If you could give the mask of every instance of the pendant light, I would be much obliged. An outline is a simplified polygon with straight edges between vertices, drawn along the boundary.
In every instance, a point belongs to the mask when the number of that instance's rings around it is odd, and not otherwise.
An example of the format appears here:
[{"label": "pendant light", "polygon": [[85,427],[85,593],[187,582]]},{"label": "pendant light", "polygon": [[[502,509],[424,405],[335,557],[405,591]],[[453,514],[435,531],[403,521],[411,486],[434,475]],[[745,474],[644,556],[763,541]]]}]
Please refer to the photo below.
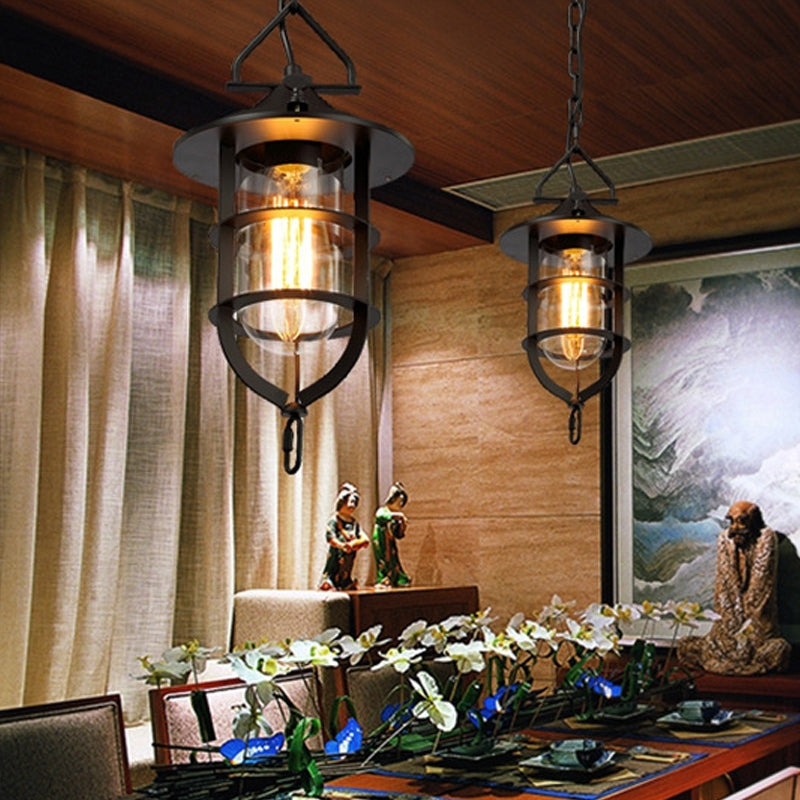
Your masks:
[{"label": "pendant light", "polygon": [[[582,148],[578,140],[583,119],[583,69],[582,34],[588,0],[570,0],[568,11],[570,43],[568,63],[573,92],[568,103],[568,127],[565,153],[537,184],[533,203],[558,202],[558,206],[549,213],[514,226],[502,234],[498,242],[504,253],[528,264],[528,285],[523,295],[528,303],[528,336],[523,342],[532,370],[545,389],[566,402],[570,409],[569,428],[570,443],[580,442],[583,404],[611,382],[630,343],[623,335],[624,265],[645,256],[653,244],[648,234],[636,226],[599,213],[593,204],[617,203],[614,184]],[[608,197],[591,200],[578,184],[572,160],[580,157],[608,189]],[[564,166],[571,181],[567,198],[544,197],[544,185]],[[582,387],[584,371],[595,364],[596,378]],[[551,375],[562,374],[572,383],[564,386]],[[546,361],[564,372],[545,369]]]},{"label": "pendant light", "polygon": [[[335,388],[356,364],[370,329],[381,319],[378,311],[370,305],[370,251],[378,239],[369,215],[370,187],[399,178],[413,163],[413,146],[404,136],[388,128],[335,110],[320,94],[359,94],[354,65],[347,55],[298,0],[279,0],[277,14],[236,57],[227,90],[269,92],[254,108],[238,111],[185,133],[174,145],[174,165],[186,176],[218,189],[218,225],[214,231],[218,253],[217,304],[209,311],[225,355],[236,375],[253,391],[278,407],[287,419],[283,439],[284,467],[289,474],[297,473],[302,463],[303,423],[309,405]],[[287,23],[291,17],[300,17],[344,65],[347,75],[346,84],[316,85],[295,61]],[[241,71],[245,60],[277,29],[287,61],[281,82],[271,84],[242,82]],[[341,339],[346,343],[328,372],[303,386],[300,372],[304,353],[330,339]],[[264,350],[289,357],[295,380],[288,390],[257,370],[258,359],[248,357],[248,340]]]}]

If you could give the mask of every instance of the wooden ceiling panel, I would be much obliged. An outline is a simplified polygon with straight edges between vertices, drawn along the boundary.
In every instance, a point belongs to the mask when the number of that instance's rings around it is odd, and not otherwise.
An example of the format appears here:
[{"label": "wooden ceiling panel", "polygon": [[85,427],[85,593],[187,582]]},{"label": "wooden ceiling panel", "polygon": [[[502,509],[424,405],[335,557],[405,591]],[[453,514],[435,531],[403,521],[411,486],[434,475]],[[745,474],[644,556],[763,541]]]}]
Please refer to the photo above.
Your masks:
[{"label": "wooden ceiling panel", "polygon": [[[183,176],[172,164],[172,148],[181,131],[172,128],[0,65],[0,139],[103,172],[212,205],[216,204],[216,192]],[[482,239],[377,202],[372,205],[372,221],[382,235],[374,253],[380,256],[397,257],[398,253],[426,253],[460,249],[481,243]]]},{"label": "wooden ceiling panel", "polygon": [[50,156],[81,164],[100,171],[211,204],[215,203],[215,193],[180,174],[172,165],[172,146],[180,131],[14,70],[0,65],[0,138],[7,142],[27,147]]},{"label": "wooden ceiling panel", "polygon": [[[393,0],[303,0],[305,6],[354,60],[361,95],[331,99],[336,107],[400,130],[414,142],[417,156],[410,178],[432,189],[549,166],[563,153],[570,82],[567,72],[567,0],[429,0],[424,3]],[[595,158],[800,118],[800,4],[795,0],[771,0],[763,5],[750,0],[671,0],[667,3],[636,0],[590,0],[584,35],[586,98],[581,144]],[[0,10],[74,38],[159,80],[166,91],[151,90],[151,107],[118,111],[113,97],[97,95],[105,104],[64,93],[58,75],[34,87],[5,76],[0,87],[0,138],[31,143],[47,152],[92,161],[103,150],[104,169],[159,186],[169,183],[176,192],[203,192],[170,174],[172,138],[179,128],[205,121],[198,97],[227,106],[251,105],[255,97],[227,94],[224,89],[234,57],[268,21],[278,5],[272,0],[75,0],[0,0]],[[447,222],[414,221],[427,210],[410,213],[407,205],[385,194],[387,209],[396,206],[402,238],[385,237],[383,249],[398,246],[397,255],[409,255],[412,246],[444,249],[458,242],[477,243],[486,232],[470,238],[470,222],[450,238]],[[297,61],[319,82],[343,82],[344,69],[300,19],[293,16],[289,27]],[[266,81],[279,80],[285,60],[278,36],[272,36],[249,58],[243,77]],[[101,71],[93,59],[80,78],[89,87]],[[412,224],[420,224],[420,236],[408,234]]]}]

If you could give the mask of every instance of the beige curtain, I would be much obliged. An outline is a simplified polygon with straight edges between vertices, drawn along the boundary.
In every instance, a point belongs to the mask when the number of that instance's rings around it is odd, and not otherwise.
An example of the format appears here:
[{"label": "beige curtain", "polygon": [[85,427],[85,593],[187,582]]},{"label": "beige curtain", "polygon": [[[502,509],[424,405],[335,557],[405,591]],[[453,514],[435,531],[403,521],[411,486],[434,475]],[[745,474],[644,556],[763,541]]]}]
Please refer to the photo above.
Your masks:
[{"label": "beige curtain", "polygon": [[33,599],[35,542],[36,536],[42,382],[42,356],[44,349],[44,313],[48,271],[45,250],[44,158],[19,152],[19,163],[9,153],[10,163],[2,163],[3,200],[0,204],[0,409],[0,592],[0,624],[9,657],[0,673],[0,704],[17,705],[23,700]]},{"label": "beige curtain", "polygon": [[[325,529],[342,482],[349,481],[358,487],[362,498],[357,518],[369,530],[378,499],[377,462],[377,383],[373,376],[378,359],[372,355],[381,351],[371,341],[354,368],[337,390],[311,405],[304,424],[303,466],[295,476],[287,475],[282,469],[281,449],[284,421],[274,409],[237,382],[235,479],[236,503],[236,590],[262,585],[283,588],[312,588],[318,586],[327,552]],[[363,586],[370,580],[371,556],[366,550],[357,558],[355,575]]]},{"label": "beige curtain", "polygon": [[[380,327],[354,370],[337,391],[312,405],[306,423],[303,467],[296,477],[284,475],[279,457],[283,419],[276,409],[244,388],[226,365],[206,312],[215,301],[215,256],[207,240],[211,209],[8,146],[0,146],[0,543],[0,631],[7,655],[0,676],[0,707],[110,691],[121,691],[129,720],[146,715],[146,687],[133,679],[140,655],[156,656],[170,644],[196,638],[209,645],[228,645],[233,591],[249,587],[308,588],[316,585],[325,557],[324,528],[341,481],[354,481],[362,491],[361,523],[368,527],[379,498],[376,447],[386,360]],[[356,573],[366,582],[372,559],[360,558]],[[382,303],[386,263],[376,280],[377,303]]]}]

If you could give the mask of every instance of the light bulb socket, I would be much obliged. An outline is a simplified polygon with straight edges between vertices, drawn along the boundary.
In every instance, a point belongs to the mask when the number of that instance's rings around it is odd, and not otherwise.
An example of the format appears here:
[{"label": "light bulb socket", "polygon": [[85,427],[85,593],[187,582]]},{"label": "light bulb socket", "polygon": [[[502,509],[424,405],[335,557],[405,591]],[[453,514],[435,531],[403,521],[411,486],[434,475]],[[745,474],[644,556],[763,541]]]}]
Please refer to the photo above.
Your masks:
[{"label": "light bulb socket", "polygon": [[288,140],[260,142],[239,151],[236,156],[237,163],[252,172],[259,172],[283,164],[302,164],[318,169],[327,174],[343,170],[351,163],[352,156],[340,147],[322,142]]}]

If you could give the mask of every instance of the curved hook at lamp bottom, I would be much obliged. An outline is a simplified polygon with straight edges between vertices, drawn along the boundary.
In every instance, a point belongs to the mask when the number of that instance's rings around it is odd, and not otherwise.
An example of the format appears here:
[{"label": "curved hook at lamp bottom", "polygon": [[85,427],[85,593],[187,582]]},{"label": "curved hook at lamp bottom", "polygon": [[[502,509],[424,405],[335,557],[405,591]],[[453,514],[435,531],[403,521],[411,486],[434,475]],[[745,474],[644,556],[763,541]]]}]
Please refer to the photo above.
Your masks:
[{"label": "curved hook at lamp bottom", "polygon": [[[282,416],[288,417],[284,430],[282,445],[284,468],[287,474],[293,475],[298,472],[302,463],[303,447],[303,419],[307,413],[306,408],[292,403],[291,407],[283,409]],[[291,460],[294,451],[294,461]]]},{"label": "curved hook at lamp bottom", "polygon": [[577,445],[580,441],[582,433],[582,416],[583,404],[578,402],[570,402],[569,431],[569,440],[572,445]]},{"label": "curved hook at lamp bottom", "polygon": [[[309,386],[296,389],[296,398],[291,402],[287,392],[273,384],[257,372],[248,362],[238,344],[238,334],[232,306],[226,303],[218,304],[215,319],[219,339],[225,356],[233,370],[249,389],[280,408],[282,415],[288,417],[283,439],[284,467],[289,474],[296,474],[302,463],[302,418],[306,415],[308,405],[334,389],[349,373],[360,356],[367,337],[369,316],[369,305],[360,301],[353,301],[353,322],[348,328],[349,334],[345,348],[332,368]],[[290,456],[294,451],[295,457],[293,462]]]}]

